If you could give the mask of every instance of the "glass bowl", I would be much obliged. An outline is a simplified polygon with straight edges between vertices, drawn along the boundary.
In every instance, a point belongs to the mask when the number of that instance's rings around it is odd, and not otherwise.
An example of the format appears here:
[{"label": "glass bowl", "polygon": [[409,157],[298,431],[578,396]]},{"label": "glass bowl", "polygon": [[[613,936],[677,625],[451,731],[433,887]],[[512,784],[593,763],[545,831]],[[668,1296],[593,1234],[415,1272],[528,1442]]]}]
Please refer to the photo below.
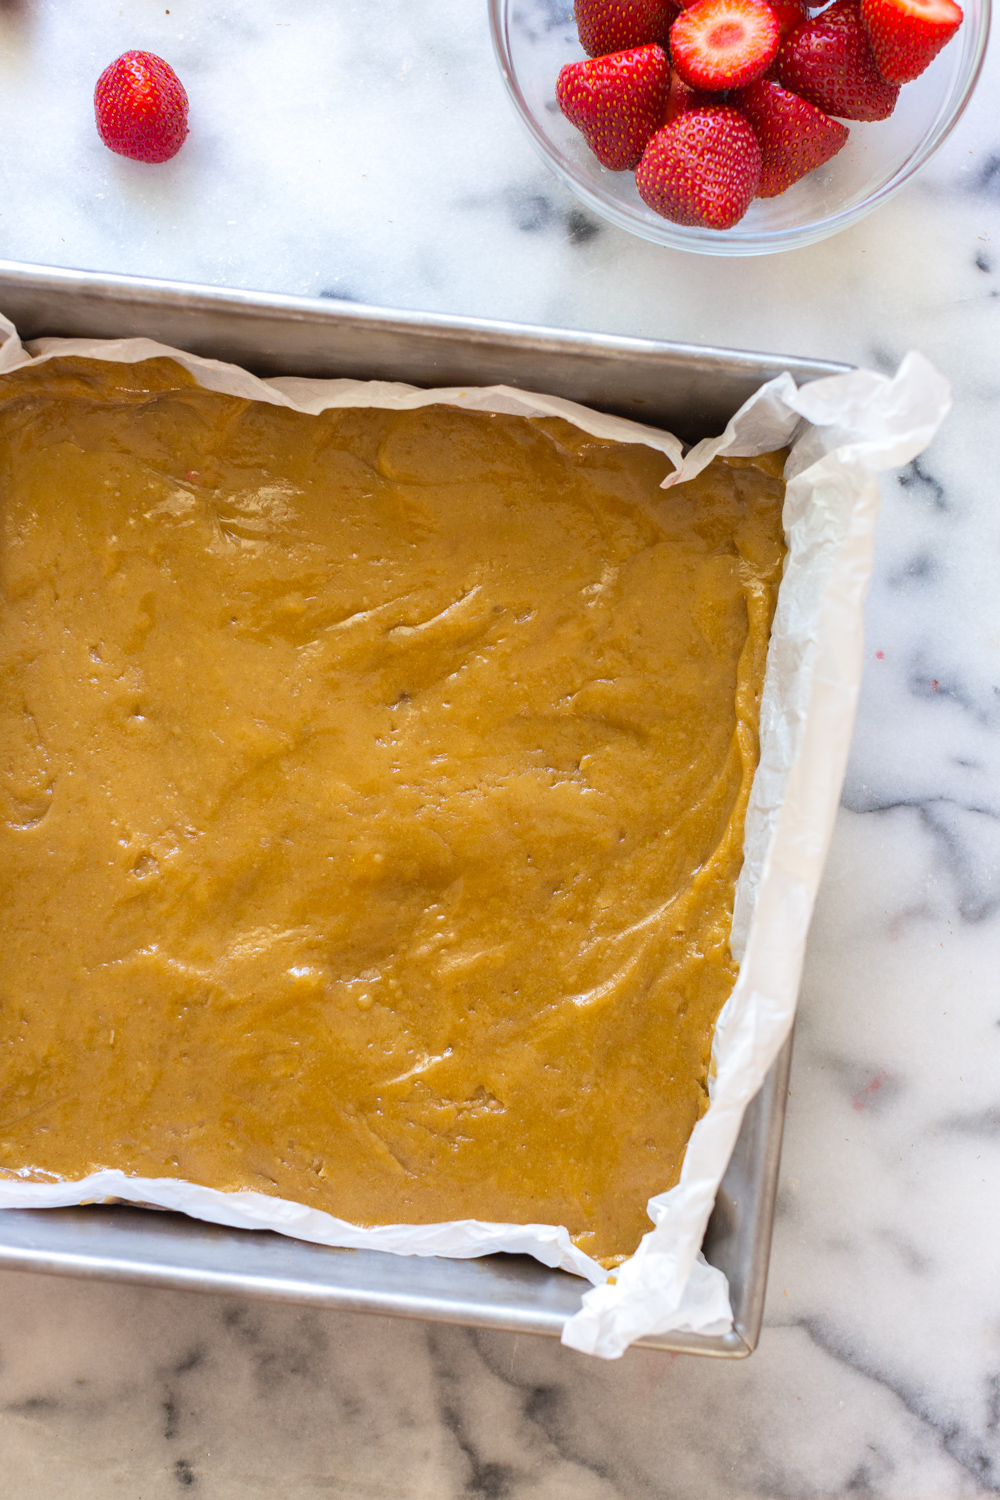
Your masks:
[{"label": "glass bowl", "polygon": [[989,33],[990,0],[962,0],[965,17],[962,27],[922,76],[903,87],[895,111],[888,120],[874,123],[849,122],[849,143],[830,162],[808,174],[779,197],[755,201],[739,224],[727,231],[677,225],[655,214],[639,197],[632,172],[612,172],[602,167],[558,108],[555,97],[556,78],[563,64],[586,57],[577,38],[571,0],[488,0],[497,61],[516,108],[540,156],[582,202],[597,215],[638,236],[674,248],[713,255],[757,255],[806,246],[852,225],[897,192],[932,157],[956,124],[970,98],[981,69]]}]

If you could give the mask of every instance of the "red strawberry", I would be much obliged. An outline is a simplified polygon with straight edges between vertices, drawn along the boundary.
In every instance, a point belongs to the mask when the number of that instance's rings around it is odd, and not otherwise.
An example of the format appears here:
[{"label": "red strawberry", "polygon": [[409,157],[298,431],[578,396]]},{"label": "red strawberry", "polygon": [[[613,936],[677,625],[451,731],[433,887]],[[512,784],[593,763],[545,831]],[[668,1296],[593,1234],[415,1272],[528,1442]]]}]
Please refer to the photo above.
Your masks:
[{"label": "red strawberry", "polygon": [[557,81],[556,97],[563,114],[582,134],[602,165],[614,171],[631,169],[640,161],[646,143],[664,119],[668,95],[670,67],[666,54],[659,46],[652,44],[562,67]]},{"label": "red strawberry", "polygon": [[900,86],[886,82],[880,73],[861,19],[859,0],[835,0],[834,4],[794,32],[783,44],[777,58],[776,71],[778,80],[785,87],[827,113],[847,119],[873,121],[888,118],[895,106]]},{"label": "red strawberry", "polygon": [[767,0],[778,21],[781,38],[784,39],[805,22],[809,18],[801,0]]},{"label": "red strawberry", "polygon": [[593,57],[626,50],[649,43],[657,43],[665,47],[671,25],[677,14],[677,5],[671,0],[576,0],[574,8],[580,42],[586,52]]},{"label": "red strawberry", "polygon": [[160,163],[172,158],[180,149],[188,133],[188,98],[183,86],[171,67],[159,57],[148,52],[128,51],[105,69],[97,83],[94,96],[97,128],[103,143],[118,154],[147,163]]},{"label": "red strawberry", "polygon": [[687,111],[659,130],[651,139],[635,173],[639,195],[656,212],[678,224],[723,230],[732,227],[744,214],[756,192],[760,176],[761,149],[747,120],[736,110],[725,105]]},{"label": "red strawberry", "polygon": [[[766,0],[779,23],[779,29],[783,38],[809,17],[803,0]],[[698,0],[676,0],[679,10],[689,9]]]},{"label": "red strawberry", "polygon": [[663,123],[668,123],[688,110],[707,107],[720,102],[717,96],[707,91],[691,89],[675,70],[671,72],[668,101]]},{"label": "red strawberry", "polygon": [[848,128],[771,80],[760,79],[735,96],[733,101],[750,122],[761,146],[762,164],[757,196],[763,198],[777,196],[807,173],[831,159],[847,142]]},{"label": "red strawberry", "polygon": [[697,89],[716,90],[745,86],[766,70],[776,55],[780,42],[779,24],[766,0],[698,0],[695,4],[682,12],[671,29],[670,46],[673,65],[684,81]]},{"label": "red strawberry", "polygon": [[888,82],[901,85],[918,77],[955,33],[963,21],[963,12],[953,0],[862,0],[861,13],[879,70]]}]

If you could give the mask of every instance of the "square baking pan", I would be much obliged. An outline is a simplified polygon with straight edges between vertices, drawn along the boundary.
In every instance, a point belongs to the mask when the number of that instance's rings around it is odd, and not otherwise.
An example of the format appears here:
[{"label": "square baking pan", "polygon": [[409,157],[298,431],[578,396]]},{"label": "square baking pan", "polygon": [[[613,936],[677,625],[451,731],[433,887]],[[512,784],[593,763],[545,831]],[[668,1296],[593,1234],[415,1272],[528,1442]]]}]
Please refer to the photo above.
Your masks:
[{"label": "square baking pan", "polygon": [[[423,386],[508,385],[549,393],[674,431],[688,443],[720,431],[738,408],[763,382],[787,370],[799,384],[848,369],[823,361],[386,309],[0,261],[0,308],[26,340],[49,335],[114,338],[140,336],[241,365],[259,374],[401,380]],[[522,1256],[496,1255],[467,1261],[323,1247],[264,1231],[235,1231],[173,1214],[121,1206],[90,1206],[47,1210],[0,1209],[0,1267],[189,1289],[557,1336],[589,1287],[581,1279]],[[646,1347],[731,1358],[747,1356],[757,1344],[763,1309],[791,1050],[789,1040],[748,1110],[706,1234],[703,1252],[729,1279],[735,1329],[722,1337],[672,1333],[639,1340]]]}]

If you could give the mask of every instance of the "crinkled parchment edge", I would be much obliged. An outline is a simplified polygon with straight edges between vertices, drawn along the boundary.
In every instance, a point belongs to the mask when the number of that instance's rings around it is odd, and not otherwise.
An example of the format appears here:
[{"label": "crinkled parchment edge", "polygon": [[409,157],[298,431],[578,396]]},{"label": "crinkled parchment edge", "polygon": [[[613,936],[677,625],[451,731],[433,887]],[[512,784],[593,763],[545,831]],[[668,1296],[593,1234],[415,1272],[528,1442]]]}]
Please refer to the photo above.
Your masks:
[{"label": "crinkled parchment edge", "polygon": [[861,676],[864,604],[879,500],[876,472],[912,460],[930,441],[951,405],[947,384],[922,355],[909,353],[893,378],[859,370],[797,387],[788,373],[769,382],[744,404],[719,437],[700,443],[686,454],[676,436],[557,398],[500,386],[421,390],[406,384],[283,377],[266,381],[236,367],[145,340],[43,339],[24,349],[12,325],[0,315],[0,375],[29,362],[74,355],[129,363],[162,355],[176,359],[206,388],[314,413],[333,407],[411,408],[439,403],[526,416],[557,415],[598,437],[645,444],[667,455],[675,467],[664,486],[691,479],[717,455],[748,456],[790,445],[784,520],[789,549],[771,638],[761,709],[761,754],[747,816],[744,867],[738,884],[732,938],[741,973],[715,1028],[710,1106],[690,1137],[678,1185],[648,1202],[654,1227],[612,1277],[573,1245],[565,1227],[464,1222],[360,1228],[325,1213],[256,1192],[225,1193],[173,1179],[142,1179],[109,1169],[72,1183],[0,1180],[0,1207],[46,1207],[116,1199],[158,1206],[233,1227],[266,1228],[316,1243],[410,1254],[467,1257],[502,1251],[524,1253],[596,1283],[564,1328],[563,1343],[611,1359],[642,1335],[675,1331],[721,1334],[733,1326],[726,1279],[699,1254],[703,1234],[746,1109],[784,1043],[793,1022],[806,937],[842,785]]}]

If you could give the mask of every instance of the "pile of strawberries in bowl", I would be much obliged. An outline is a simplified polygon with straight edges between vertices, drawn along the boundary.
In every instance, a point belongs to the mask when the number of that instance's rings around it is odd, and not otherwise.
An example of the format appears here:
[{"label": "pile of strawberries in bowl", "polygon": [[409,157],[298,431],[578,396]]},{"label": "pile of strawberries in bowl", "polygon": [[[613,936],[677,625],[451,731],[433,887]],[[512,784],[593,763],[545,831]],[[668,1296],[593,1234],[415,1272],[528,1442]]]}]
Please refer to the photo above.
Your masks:
[{"label": "pile of strawberries in bowl", "polygon": [[964,16],[955,0],[838,0],[810,13],[802,0],[696,0],[680,9],[672,0],[576,0],[575,17],[586,60],[562,67],[555,94],[563,114],[583,135],[600,164],[612,171],[633,171],[640,198],[656,213],[677,224],[724,231],[739,223],[755,198],[774,198],[836,155],[849,139],[848,121],[882,122],[894,112],[902,86],[920,76],[960,27]]},{"label": "pile of strawberries in bowl", "polygon": [[[977,86],[989,37],[991,0],[959,0],[965,20],[915,81],[888,89],[897,102],[888,119],[859,121],[844,113],[844,101],[807,98],[799,75],[779,78],[776,70],[819,29],[813,23],[839,15],[838,0],[821,12],[797,3],[768,5],[778,23],[778,47],[771,62],[752,82],[728,90],[693,87],[682,79],[671,49],[673,24],[697,9],[693,3],[682,14],[661,3],[658,9],[667,26],[660,39],[636,44],[657,47],[671,63],[663,115],[641,126],[650,132],[637,153],[636,167],[659,132],[690,112],[684,106],[733,109],[748,122],[761,148],[761,175],[746,214],[729,228],[717,228],[709,215],[684,223],[665,216],[641,197],[634,166],[610,169],[599,162],[581,131],[562,113],[556,83],[567,64],[589,65],[571,0],[488,0],[493,43],[500,73],[520,121],[545,164],[577,198],[577,207],[564,207],[541,188],[528,222],[545,224],[548,235],[561,229],[575,244],[606,256],[613,246],[599,237],[601,220],[662,246],[708,256],[757,256],[804,247],[845,230],[888,201],[924,170],[957,125]],[[746,101],[757,84],[774,84],[803,103],[789,108],[816,124],[806,104],[830,121],[800,152],[799,161],[814,159],[818,142],[847,141],[821,165],[813,166],[776,196],[760,196],[762,188],[774,191],[796,163],[795,149],[782,161],[760,142],[764,128]],[[918,192],[885,227],[893,232],[919,235],[928,203]],[[635,48],[612,45],[618,34],[591,61]],[[755,90],[772,99],[782,97],[768,88]],[[789,44],[806,28],[795,49]]]}]

